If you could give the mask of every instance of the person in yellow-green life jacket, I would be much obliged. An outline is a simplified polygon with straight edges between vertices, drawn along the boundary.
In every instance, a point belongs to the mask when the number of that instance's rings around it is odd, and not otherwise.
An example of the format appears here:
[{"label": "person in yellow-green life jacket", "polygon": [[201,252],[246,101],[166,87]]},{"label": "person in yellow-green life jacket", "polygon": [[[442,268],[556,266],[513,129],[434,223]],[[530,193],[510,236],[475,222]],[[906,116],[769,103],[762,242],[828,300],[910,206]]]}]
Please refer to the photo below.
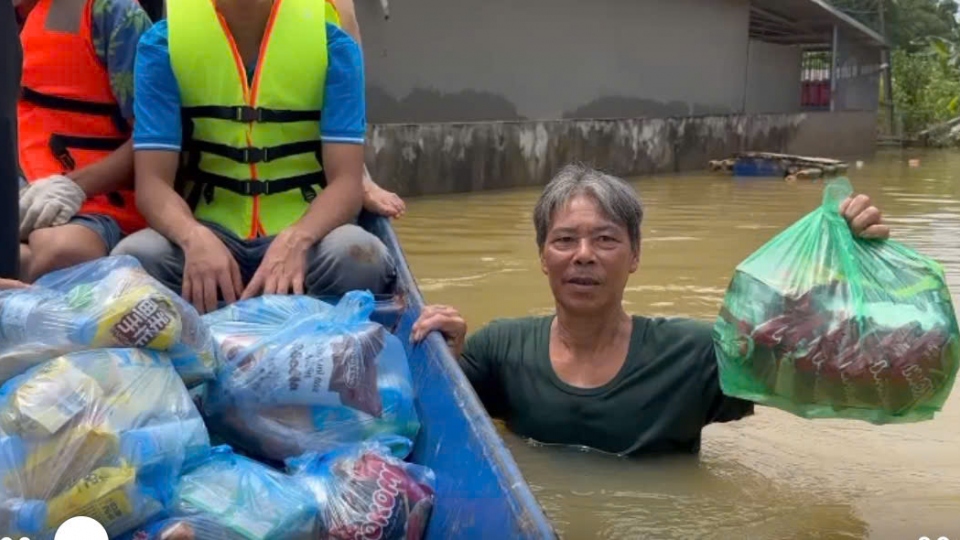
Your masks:
[{"label": "person in yellow-green life jacket", "polygon": [[366,127],[362,54],[357,41],[341,28],[333,0],[167,0],[166,18],[157,22],[139,43],[135,68],[135,124],[133,136],[137,206],[151,227],[125,238],[110,254],[135,256],[150,275],[181,294],[203,312],[259,294],[307,294],[320,297],[341,295],[350,290],[365,289],[375,294],[389,293],[395,281],[395,263],[381,241],[355,224],[364,201],[364,147]]}]

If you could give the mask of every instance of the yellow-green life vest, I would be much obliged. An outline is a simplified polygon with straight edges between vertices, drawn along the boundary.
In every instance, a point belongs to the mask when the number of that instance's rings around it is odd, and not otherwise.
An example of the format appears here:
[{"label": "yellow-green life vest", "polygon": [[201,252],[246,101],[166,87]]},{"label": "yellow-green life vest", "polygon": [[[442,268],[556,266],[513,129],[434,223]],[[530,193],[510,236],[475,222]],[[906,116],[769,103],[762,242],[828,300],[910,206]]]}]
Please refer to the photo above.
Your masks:
[{"label": "yellow-green life vest", "polygon": [[190,158],[182,172],[183,186],[197,218],[219,224],[242,238],[274,235],[298,221],[308,209],[316,188],[325,185],[321,161],[320,121],[328,60],[327,55],[326,22],[340,23],[330,0],[275,0],[261,44],[255,75],[248,85],[246,71],[228,27],[216,9],[215,0],[167,0],[169,53],[174,74],[178,82],[185,133],[183,149]]}]

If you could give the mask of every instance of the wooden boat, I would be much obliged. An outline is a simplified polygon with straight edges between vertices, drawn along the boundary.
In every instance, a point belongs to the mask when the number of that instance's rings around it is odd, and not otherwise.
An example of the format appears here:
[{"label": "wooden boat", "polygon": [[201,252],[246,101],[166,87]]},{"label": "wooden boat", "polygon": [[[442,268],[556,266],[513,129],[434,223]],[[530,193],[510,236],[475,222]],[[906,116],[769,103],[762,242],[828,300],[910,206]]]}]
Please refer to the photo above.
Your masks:
[{"label": "wooden boat", "polygon": [[388,328],[405,343],[417,398],[417,409],[422,424],[410,461],[433,468],[437,479],[436,501],[426,534],[427,540],[466,539],[527,539],[556,538],[555,533],[492,422],[441,336],[435,332],[417,346],[410,344],[409,333],[425,303],[407,263],[397,238],[387,219],[364,212],[359,224],[382,240],[397,263],[397,291],[392,297],[379,299],[374,319]]}]

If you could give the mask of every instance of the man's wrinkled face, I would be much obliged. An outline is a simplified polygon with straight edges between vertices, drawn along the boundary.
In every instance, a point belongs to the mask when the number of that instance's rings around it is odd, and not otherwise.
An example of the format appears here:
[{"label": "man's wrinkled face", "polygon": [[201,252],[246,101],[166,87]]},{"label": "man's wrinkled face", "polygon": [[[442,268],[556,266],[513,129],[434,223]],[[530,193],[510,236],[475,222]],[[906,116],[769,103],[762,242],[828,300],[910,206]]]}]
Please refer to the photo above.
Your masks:
[{"label": "man's wrinkled face", "polygon": [[629,275],[636,271],[639,263],[639,252],[632,249],[627,229],[605,215],[590,195],[578,195],[571,199],[566,206],[555,212],[541,255],[542,270],[548,277],[553,294],[559,305],[572,312],[589,313],[619,306]]}]

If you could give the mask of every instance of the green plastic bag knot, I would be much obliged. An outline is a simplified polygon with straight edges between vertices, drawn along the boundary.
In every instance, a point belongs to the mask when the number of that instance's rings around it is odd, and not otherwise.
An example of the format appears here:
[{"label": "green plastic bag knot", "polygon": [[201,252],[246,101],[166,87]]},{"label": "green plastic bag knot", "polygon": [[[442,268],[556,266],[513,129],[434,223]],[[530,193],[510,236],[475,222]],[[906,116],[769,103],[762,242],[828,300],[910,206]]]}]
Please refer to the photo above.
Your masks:
[{"label": "green plastic bag knot", "polygon": [[853,190],[852,185],[846,177],[840,177],[829,181],[824,189],[822,204],[822,208],[830,213],[840,215],[839,207],[842,202],[853,194]]}]

